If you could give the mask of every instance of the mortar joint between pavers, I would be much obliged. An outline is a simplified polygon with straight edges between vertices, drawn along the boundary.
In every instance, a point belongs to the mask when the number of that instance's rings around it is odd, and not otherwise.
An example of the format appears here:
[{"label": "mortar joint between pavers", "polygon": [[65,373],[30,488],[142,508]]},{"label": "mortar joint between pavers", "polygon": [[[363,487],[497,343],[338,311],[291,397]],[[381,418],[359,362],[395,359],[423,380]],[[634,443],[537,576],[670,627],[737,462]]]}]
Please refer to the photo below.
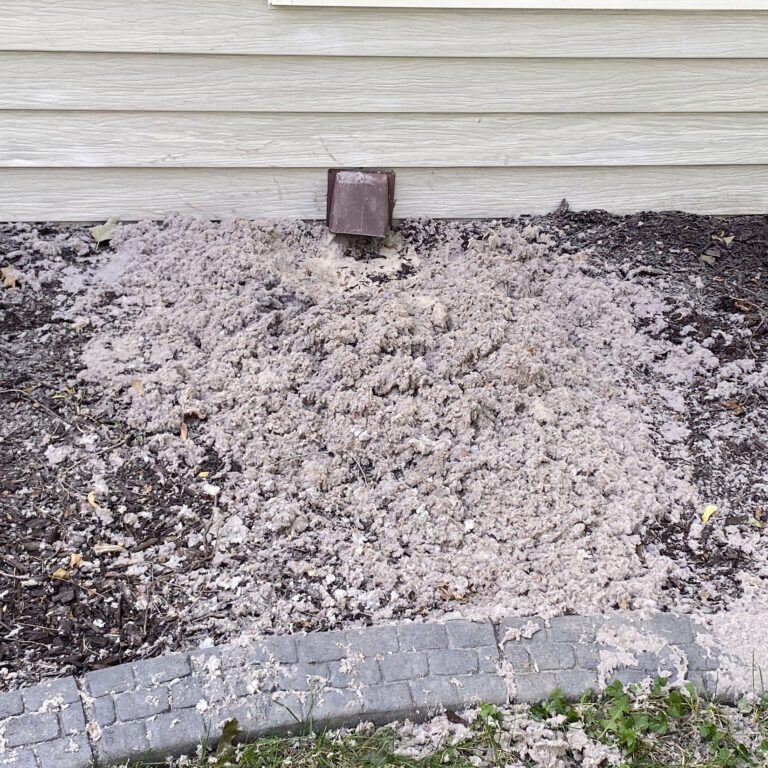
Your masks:
[{"label": "mortar joint between pavers", "polygon": [[88,691],[85,680],[85,676],[75,678],[80,700],[80,705],[82,709],[85,722],[85,734],[91,753],[91,760],[95,762],[96,756],[95,748],[96,748],[95,730],[99,727],[93,715],[93,698]]}]

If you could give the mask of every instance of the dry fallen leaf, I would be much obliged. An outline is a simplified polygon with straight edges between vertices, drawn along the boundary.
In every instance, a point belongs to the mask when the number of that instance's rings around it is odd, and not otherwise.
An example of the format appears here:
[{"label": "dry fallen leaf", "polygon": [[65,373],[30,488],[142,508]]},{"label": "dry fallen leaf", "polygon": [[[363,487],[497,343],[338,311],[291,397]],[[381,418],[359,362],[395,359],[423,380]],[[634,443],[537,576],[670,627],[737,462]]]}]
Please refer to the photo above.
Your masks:
[{"label": "dry fallen leaf", "polygon": [[2,284],[4,288],[14,288],[18,287],[18,280],[21,274],[15,267],[4,267],[0,269],[0,277],[2,277]]},{"label": "dry fallen leaf", "polygon": [[89,231],[98,246],[103,242],[109,242],[112,238],[113,232],[115,227],[120,220],[116,217],[111,217],[102,225],[98,225],[89,229]]},{"label": "dry fallen leaf", "polygon": [[727,235],[727,237],[723,231],[718,235],[712,235],[712,240],[718,242],[722,243],[726,245],[726,247],[730,247],[735,239],[735,235]]},{"label": "dry fallen leaf", "polygon": [[704,524],[707,524],[712,517],[717,511],[717,506],[713,504],[710,504],[706,506],[702,515],[702,520]]},{"label": "dry fallen leaf", "polygon": [[140,380],[134,380],[131,385],[132,389],[140,396],[144,396],[145,392],[142,384]]},{"label": "dry fallen leaf", "polygon": [[96,491],[90,491],[87,495],[87,501],[90,506],[95,509],[100,509],[100,505],[98,503],[96,499]]},{"label": "dry fallen leaf", "polygon": [[83,561],[82,555],[78,553],[72,553],[70,556],[70,561],[69,565],[70,569],[78,569],[82,565]]},{"label": "dry fallen leaf", "polygon": [[188,437],[188,428],[186,424],[187,423],[182,422],[180,426],[180,436],[183,441],[186,441]]},{"label": "dry fallen leaf", "polygon": [[619,608],[622,610],[629,610],[631,603],[629,596],[623,595],[618,602]]},{"label": "dry fallen leaf", "polygon": [[202,478],[206,478],[210,476],[208,475],[211,474],[207,471],[202,471],[198,473],[198,477]]},{"label": "dry fallen leaf", "polygon": [[69,578],[69,572],[64,568],[59,568],[51,574],[51,578],[61,580]]},{"label": "dry fallen leaf", "polygon": [[727,409],[733,413],[738,416],[744,415],[745,411],[743,407],[738,401],[733,399],[728,400],[724,401],[723,406]]}]

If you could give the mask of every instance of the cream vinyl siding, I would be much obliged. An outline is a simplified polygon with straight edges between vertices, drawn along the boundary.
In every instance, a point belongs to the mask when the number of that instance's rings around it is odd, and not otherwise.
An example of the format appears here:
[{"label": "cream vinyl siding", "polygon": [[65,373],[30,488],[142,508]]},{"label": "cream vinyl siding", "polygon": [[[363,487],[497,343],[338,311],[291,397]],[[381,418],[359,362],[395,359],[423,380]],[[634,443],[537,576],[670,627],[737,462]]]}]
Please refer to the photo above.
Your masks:
[{"label": "cream vinyl siding", "polygon": [[398,172],[397,215],[494,216],[550,210],[565,196],[576,207],[604,207],[617,212],[669,208],[711,213],[768,212],[768,9],[684,11],[632,10],[573,11],[565,0],[556,9],[384,7],[410,4],[371,0],[372,7],[269,7],[266,0],[80,0],[0,2],[0,219],[93,220],[115,215],[125,218],[161,216],[173,210],[214,217],[323,216],[326,167],[367,165],[393,167]]}]

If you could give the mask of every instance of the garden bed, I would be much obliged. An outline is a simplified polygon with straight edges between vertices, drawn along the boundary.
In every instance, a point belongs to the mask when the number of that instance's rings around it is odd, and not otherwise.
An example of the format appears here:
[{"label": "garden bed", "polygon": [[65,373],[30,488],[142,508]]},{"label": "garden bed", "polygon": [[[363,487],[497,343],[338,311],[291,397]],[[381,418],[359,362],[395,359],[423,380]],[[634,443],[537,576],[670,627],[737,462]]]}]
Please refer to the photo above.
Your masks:
[{"label": "garden bed", "polygon": [[687,612],[766,611],[768,511],[767,218],[717,220],[671,213],[616,218],[595,212],[502,222],[405,221],[380,253],[330,236],[320,224],[203,223],[179,218],[119,228],[111,247],[98,250],[82,227],[0,227],[0,260],[6,285],[1,294],[0,561],[0,687],[12,687],[48,674],[89,669],[168,650],[259,634],[448,616],[552,615],[652,608]]}]

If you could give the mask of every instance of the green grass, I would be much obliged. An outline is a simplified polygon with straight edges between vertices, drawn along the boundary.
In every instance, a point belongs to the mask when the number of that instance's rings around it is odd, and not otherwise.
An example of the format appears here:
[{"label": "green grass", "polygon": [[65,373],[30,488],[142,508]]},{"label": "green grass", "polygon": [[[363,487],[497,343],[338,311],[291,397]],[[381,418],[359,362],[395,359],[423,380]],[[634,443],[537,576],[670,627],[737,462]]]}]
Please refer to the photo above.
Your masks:
[{"label": "green grass", "polygon": [[541,720],[562,717],[564,729],[578,724],[594,741],[618,748],[626,768],[739,768],[753,766],[768,767],[768,694],[742,700],[734,707],[704,699],[690,683],[682,688],[671,688],[659,677],[648,692],[632,687],[626,689],[618,682],[611,685],[597,698],[588,693],[577,703],[571,704],[557,691],[545,702],[532,708],[532,715]]},{"label": "green grass", "polygon": [[559,690],[539,705],[501,710],[491,705],[481,705],[461,740],[447,738],[417,758],[398,754],[399,735],[396,726],[377,729],[312,733],[302,736],[265,738],[245,746],[237,745],[237,723],[232,720],[216,753],[202,753],[180,763],[191,768],[382,768],[387,765],[408,768],[531,768],[537,766],[526,746],[543,731],[550,743],[560,744],[562,766],[582,765],[565,740],[574,735],[587,736],[593,745],[617,755],[620,768],[768,768],[768,692],[734,706],[704,699],[691,685],[679,689],[658,678],[650,689],[613,683],[599,697],[588,691],[578,702],[568,701]]}]

